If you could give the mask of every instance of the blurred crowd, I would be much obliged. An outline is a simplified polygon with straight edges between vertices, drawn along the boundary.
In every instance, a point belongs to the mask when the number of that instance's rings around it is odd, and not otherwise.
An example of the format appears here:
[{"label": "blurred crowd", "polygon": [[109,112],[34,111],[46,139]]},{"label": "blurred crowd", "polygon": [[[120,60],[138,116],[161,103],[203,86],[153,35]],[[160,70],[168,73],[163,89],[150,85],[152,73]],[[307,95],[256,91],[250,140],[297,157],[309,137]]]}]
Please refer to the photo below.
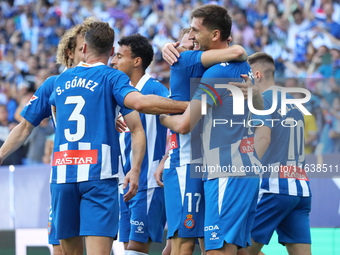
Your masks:
[{"label": "blurred crowd", "polygon": [[[170,67],[161,57],[161,49],[165,42],[177,41],[182,29],[190,27],[190,11],[201,4],[213,3],[225,6],[233,18],[232,43],[242,45],[249,55],[258,51],[263,51],[273,56],[276,66],[276,77],[280,85],[306,87],[314,94],[308,106],[313,113],[312,119],[305,119],[309,126],[315,126],[310,130],[306,127],[306,135],[307,152],[321,154],[340,151],[340,105],[339,101],[340,83],[340,0],[223,0],[217,1],[197,0],[38,0],[1,0],[0,5],[0,146],[11,130],[21,119],[20,112],[36,90],[47,77],[60,73],[65,67],[56,65],[56,50],[60,38],[66,30],[81,22],[87,17],[94,16],[109,23],[116,31],[116,44],[121,37],[137,33],[147,37],[154,48],[155,58],[148,71],[168,87]],[[42,163],[44,154],[46,138],[50,142],[54,127],[46,120],[33,133],[25,147],[17,151],[5,164]],[[45,155],[44,162],[50,161]]]}]

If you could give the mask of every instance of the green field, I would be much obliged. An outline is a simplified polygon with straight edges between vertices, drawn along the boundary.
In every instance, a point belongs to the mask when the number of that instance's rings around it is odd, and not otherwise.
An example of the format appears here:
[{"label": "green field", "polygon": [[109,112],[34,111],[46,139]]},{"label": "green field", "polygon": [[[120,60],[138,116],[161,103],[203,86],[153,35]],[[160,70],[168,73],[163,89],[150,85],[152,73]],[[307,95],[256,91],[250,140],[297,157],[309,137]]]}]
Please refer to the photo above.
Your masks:
[{"label": "green field", "polygon": [[[315,255],[340,255],[340,228],[311,228],[312,242],[312,254]],[[281,255],[288,254],[284,246],[278,243],[278,237],[276,233],[275,233],[272,238],[268,246],[264,247],[262,251],[267,255]]]},{"label": "green field", "polygon": [[[340,255],[340,228],[311,228],[312,242],[312,255]],[[265,246],[262,251],[263,251],[265,255],[286,255],[288,254],[284,246],[278,243],[278,236],[275,232],[268,246]],[[157,255],[162,254],[158,251],[150,252],[150,255]],[[194,255],[200,255],[198,248]]]},{"label": "green field", "polygon": [[[340,228],[311,228],[312,240],[312,255],[340,255]],[[15,235],[14,231],[0,231],[0,255],[15,255]],[[267,255],[284,255],[288,254],[285,247],[278,243],[278,238],[275,232],[271,240],[269,245],[264,247],[262,251]],[[26,254],[29,255],[50,255],[49,249],[46,247],[27,247]],[[149,255],[160,255],[165,243],[164,241],[163,244],[153,244]],[[194,255],[200,255],[199,249],[197,245]],[[116,255],[122,255],[121,253]]]}]

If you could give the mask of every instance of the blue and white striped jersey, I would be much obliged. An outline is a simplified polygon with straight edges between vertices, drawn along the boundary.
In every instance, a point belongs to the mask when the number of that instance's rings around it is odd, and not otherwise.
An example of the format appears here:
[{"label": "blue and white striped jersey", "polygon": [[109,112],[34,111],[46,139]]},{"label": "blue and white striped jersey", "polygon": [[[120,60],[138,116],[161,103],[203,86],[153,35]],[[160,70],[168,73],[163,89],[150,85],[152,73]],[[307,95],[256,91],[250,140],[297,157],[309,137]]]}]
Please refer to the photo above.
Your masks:
[{"label": "blue and white striped jersey", "polygon": [[[146,136],[146,152],[142,163],[139,181],[139,190],[143,190],[156,187],[159,187],[154,177],[154,174],[159,164],[165,153],[167,132],[167,128],[161,125],[158,115],[140,113],[141,120]],[[158,81],[153,78],[148,74],[145,74],[139,81],[135,88],[143,94],[143,95],[154,94],[159,96],[168,97],[169,93],[168,89]],[[132,154],[131,149],[131,134],[127,129],[126,132],[120,134],[119,138],[123,168],[123,173],[119,174],[124,176],[130,171],[131,167]],[[127,111],[121,112],[125,116]]]},{"label": "blue and white striped jersey", "polygon": [[[190,78],[199,78],[202,76],[206,69],[202,64],[201,59],[202,51],[185,51],[179,55],[181,55],[177,62],[171,66],[170,85],[170,98],[174,100],[185,101],[190,101],[191,97],[190,95],[190,91],[195,91],[195,88],[190,88]],[[165,163],[165,168],[172,168],[191,163],[191,139],[200,139],[199,133],[194,130],[189,134],[182,135],[171,131],[171,140],[170,147],[169,156]]]},{"label": "blue and white striped jersey", "polygon": [[[197,100],[202,100],[202,94],[206,95],[207,103],[210,107],[207,110],[207,114],[203,116],[202,145],[203,143],[203,167],[202,171],[208,179],[231,176],[249,176],[258,174],[260,170],[261,164],[254,152],[254,133],[251,127],[247,127],[247,122],[250,115],[250,112],[246,101],[242,98],[231,97],[230,92],[225,88],[215,88],[215,84],[227,84],[232,81],[242,82],[241,74],[247,74],[252,78],[252,72],[247,62],[230,62],[228,63],[220,63],[209,68],[202,77],[200,85],[193,98]],[[232,114],[234,109],[233,100],[242,100],[241,102],[244,106],[244,113],[239,115]]]},{"label": "blue and white striped jersey", "polygon": [[[277,108],[272,114],[266,115],[252,115],[253,125],[263,125],[271,128],[271,142],[261,161],[263,165],[263,171],[260,190],[261,193],[272,193],[307,197],[311,195],[309,185],[309,181],[304,169],[305,163],[304,136],[304,119],[303,114],[295,105],[287,104],[287,115],[281,115],[281,96],[280,87],[276,86],[272,86],[263,93],[264,110],[270,109],[273,104],[273,94],[277,93]],[[287,98],[294,98],[287,94]]]},{"label": "blue and white striped jersey", "polygon": [[56,131],[53,156],[51,183],[68,183],[95,180],[118,177],[118,163],[120,152],[118,135],[115,131],[115,123],[120,107],[124,107],[124,99],[127,94],[137,90],[130,85],[130,81],[127,75],[120,71],[111,68],[101,63],[90,65],[81,62],[77,67],[69,69],[59,75],[54,84],[54,90],[50,99],[51,103],[56,106],[57,111],[56,118]]},{"label": "blue and white striped jersey", "polygon": [[33,125],[38,126],[42,120],[51,116],[51,105],[49,101],[49,99],[53,91],[55,79],[59,76],[51,76],[41,85],[21,112],[22,117],[23,117]]}]

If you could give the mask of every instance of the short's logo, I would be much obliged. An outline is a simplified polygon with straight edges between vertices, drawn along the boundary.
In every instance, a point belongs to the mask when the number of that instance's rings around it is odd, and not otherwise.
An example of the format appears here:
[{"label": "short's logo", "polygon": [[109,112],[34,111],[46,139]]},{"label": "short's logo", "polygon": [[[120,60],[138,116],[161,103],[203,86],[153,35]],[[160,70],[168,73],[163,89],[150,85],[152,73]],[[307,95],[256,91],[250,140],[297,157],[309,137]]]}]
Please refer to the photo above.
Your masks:
[{"label": "short's logo", "polygon": [[131,220],[130,223],[131,225],[144,226],[144,223],[141,221],[142,222],[136,221]]},{"label": "short's logo", "polygon": [[219,227],[216,225],[213,226],[213,225],[209,226],[205,226],[204,231],[208,231],[219,230]]},{"label": "short's logo", "polygon": [[34,95],[33,95],[29,101],[26,105],[31,105],[31,103],[37,99],[38,99],[38,97]]},{"label": "short's logo", "polygon": [[211,240],[218,240],[219,238],[218,236],[217,238],[217,233],[216,232],[212,232],[211,235],[210,241]]},{"label": "short's logo", "polygon": [[137,229],[138,230],[134,232],[136,233],[144,233],[143,228],[142,226],[138,226]]},{"label": "short's logo", "polygon": [[192,229],[194,227],[195,223],[195,221],[193,219],[193,215],[189,214],[188,213],[187,218],[184,222],[184,226],[189,229]]}]

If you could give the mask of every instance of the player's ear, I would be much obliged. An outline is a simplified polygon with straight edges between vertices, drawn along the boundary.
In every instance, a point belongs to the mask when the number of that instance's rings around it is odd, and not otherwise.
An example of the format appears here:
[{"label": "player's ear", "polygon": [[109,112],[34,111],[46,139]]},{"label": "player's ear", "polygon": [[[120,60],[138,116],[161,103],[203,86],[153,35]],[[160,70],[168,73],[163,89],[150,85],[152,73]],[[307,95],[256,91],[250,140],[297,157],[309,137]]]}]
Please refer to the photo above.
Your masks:
[{"label": "player's ear", "polygon": [[84,41],[83,46],[82,53],[85,54],[87,49],[87,45]]},{"label": "player's ear", "polygon": [[232,36],[230,35],[227,40],[227,41],[228,47],[232,41]]},{"label": "player's ear", "polygon": [[74,52],[70,49],[66,49],[66,52],[68,56],[68,58],[73,60],[74,58]]},{"label": "player's ear", "polygon": [[135,58],[134,59],[134,67],[138,67],[142,65],[142,58],[141,57],[137,57]]},{"label": "player's ear", "polygon": [[220,31],[218,30],[214,30],[213,32],[213,36],[212,40],[214,41],[218,41],[220,38]]},{"label": "player's ear", "polygon": [[110,55],[111,58],[114,54],[115,47],[113,45]]},{"label": "player's ear", "polygon": [[262,73],[260,71],[256,71],[254,77],[257,79],[261,79],[262,77]]}]

